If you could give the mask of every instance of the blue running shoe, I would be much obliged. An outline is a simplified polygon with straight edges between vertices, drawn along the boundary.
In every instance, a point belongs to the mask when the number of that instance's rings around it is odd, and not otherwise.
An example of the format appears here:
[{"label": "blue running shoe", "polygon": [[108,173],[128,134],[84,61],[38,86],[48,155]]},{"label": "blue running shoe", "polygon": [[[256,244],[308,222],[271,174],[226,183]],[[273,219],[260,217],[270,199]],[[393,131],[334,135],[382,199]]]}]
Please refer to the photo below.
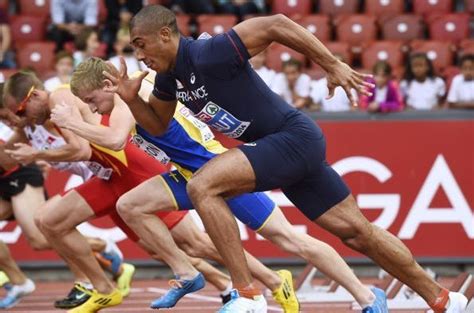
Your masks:
[{"label": "blue running shoe", "polygon": [[153,309],[170,308],[174,307],[179,300],[184,296],[189,293],[191,293],[201,289],[205,286],[205,280],[202,274],[200,272],[196,277],[190,280],[182,280],[177,277],[176,279],[169,281],[171,288],[165,295],[153,301],[150,306]]},{"label": "blue running shoe", "polygon": [[21,285],[11,285],[11,287],[7,292],[7,296],[1,299],[0,300],[0,309],[8,309],[13,307],[19,302],[21,298],[31,293],[35,290],[35,284],[29,279],[27,279],[25,283]]},{"label": "blue running shoe", "polygon": [[219,309],[218,313],[243,313],[247,312],[258,313],[267,313],[267,303],[265,299],[262,295],[255,296],[253,300],[244,297],[240,297],[238,291],[234,289],[230,294],[231,299],[224,306]]},{"label": "blue running shoe", "polygon": [[388,313],[387,301],[385,292],[383,290],[373,287],[375,288],[371,288],[372,292],[375,294],[376,298],[372,306],[367,307],[362,310],[362,313]]},{"label": "blue running shoe", "polygon": [[[123,260],[117,253],[113,252],[108,253],[104,252],[103,252],[99,255],[109,262],[110,262],[108,267],[107,264],[108,266],[107,262],[104,267],[106,270],[110,271],[113,276],[116,277],[120,275],[121,265],[122,267]],[[98,262],[102,264],[100,261]]]}]

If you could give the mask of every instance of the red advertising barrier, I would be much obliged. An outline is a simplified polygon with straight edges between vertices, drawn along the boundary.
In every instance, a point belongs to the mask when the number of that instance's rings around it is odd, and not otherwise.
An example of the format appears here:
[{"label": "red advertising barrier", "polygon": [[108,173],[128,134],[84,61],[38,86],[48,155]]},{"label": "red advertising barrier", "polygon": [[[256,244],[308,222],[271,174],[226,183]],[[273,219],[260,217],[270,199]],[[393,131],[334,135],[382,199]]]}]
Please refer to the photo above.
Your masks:
[{"label": "red advertising barrier", "polygon": [[[328,160],[347,182],[364,214],[374,223],[398,236],[411,250],[416,257],[447,258],[451,257],[474,258],[474,120],[462,121],[365,121],[319,122],[326,135]],[[274,191],[269,194],[280,206],[298,231],[306,232],[331,244],[344,257],[359,257],[360,255],[342,245],[339,240],[308,221],[280,192]],[[34,252],[29,248],[17,225],[13,222],[0,224],[0,238],[11,244],[12,253],[17,260],[54,260],[58,257],[52,252]],[[118,241],[126,257],[134,259],[149,257],[131,242],[105,217],[81,226],[81,230],[93,236],[103,237],[108,236]],[[245,247],[257,257],[283,258],[291,257],[239,224]],[[70,177],[63,173],[52,173],[47,182],[48,191],[53,194],[63,190]],[[236,143],[224,138],[225,145],[231,146]]]}]

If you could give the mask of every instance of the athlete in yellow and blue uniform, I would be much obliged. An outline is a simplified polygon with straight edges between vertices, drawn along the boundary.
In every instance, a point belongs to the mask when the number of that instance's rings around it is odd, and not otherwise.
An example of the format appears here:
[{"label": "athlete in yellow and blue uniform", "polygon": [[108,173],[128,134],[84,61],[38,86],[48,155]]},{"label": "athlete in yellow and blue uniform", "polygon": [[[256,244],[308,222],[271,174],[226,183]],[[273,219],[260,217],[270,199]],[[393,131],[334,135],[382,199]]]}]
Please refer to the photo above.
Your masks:
[{"label": "athlete in yellow and blue uniform", "polygon": [[[214,157],[226,150],[214,137],[207,125],[196,119],[188,109],[182,105],[178,105],[173,118],[165,134],[161,136],[154,136],[150,134],[139,125],[136,125],[136,133],[133,138],[134,143],[156,159],[165,164],[171,163],[178,169],[159,176],[164,180],[172,195],[178,210],[188,210],[194,208],[186,192],[186,186],[193,173]],[[270,217],[275,207],[275,203],[265,194],[261,192],[257,192],[243,195],[229,199],[227,202],[234,215],[242,222],[252,229],[257,231],[262,228]]]}]

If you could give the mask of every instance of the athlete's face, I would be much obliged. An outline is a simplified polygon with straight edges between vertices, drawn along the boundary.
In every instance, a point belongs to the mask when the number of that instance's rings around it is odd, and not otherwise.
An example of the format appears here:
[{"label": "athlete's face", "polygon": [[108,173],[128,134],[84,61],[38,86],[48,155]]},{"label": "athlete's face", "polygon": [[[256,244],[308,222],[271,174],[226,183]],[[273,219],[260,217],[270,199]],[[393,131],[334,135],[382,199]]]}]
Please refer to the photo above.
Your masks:
[{"label": "athlete's face", "polygon": [[173,35],[169,27],[162,27],[160,30],[152,32],[146,30],[142,30],[140,26],[135,26],[131,32],[131,44],[134,48],[137,59],[144,62],[149,68],[159,73],[165,73],[170,71],[174,66],[179,40],[179,36]]},{"label": "athlete's face", "polygon": [[[23,104],[18,103],[11,95],[6,95],[5,100],[6,106],[14,112],[20,117],[24,119],[25,123],[32,125],[35,124],[41,125],[45,123],[48,118],[49,120],[50,114],[49,105],[48,101],[49,97],[47,92],[43,90],[34,89],[30,97],[22,101]],[[19,109],[20,106],[24,106],[24,109],[20,110]]]},{"label": "athlete's face", "polygon": [[94,113],[105,114],[109,114],[112,112],[114,105],[114,94],[110,92],[106,91],[102,89],[97,89],[91,92],[85,92],[80,95],[80,99],[89,106],[90,110]]}]

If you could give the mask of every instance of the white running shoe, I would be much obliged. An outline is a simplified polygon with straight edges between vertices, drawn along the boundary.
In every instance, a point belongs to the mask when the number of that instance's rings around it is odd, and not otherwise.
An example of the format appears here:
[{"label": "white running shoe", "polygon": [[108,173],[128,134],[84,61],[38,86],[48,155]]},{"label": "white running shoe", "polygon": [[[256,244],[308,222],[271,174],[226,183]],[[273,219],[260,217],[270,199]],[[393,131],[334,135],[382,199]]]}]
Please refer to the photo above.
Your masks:
[{"label": "white running shoe", "polygon": [[231,300],[224,305],[217,313],[267,313],[267,303],[265,299],[262,295],[254,297],[254,300],[249,299],[244,297],[240,297],[236,289],[231,291]]},{"label": "white running shoe", "polygon": [[468,303],[468,299],[461,293],[457,292],[449,292],[449,306],[446,310],[446,313],[462,313],[466,312],[466,308]]},{"label": "white running shoe", "polygon": [[19,302],[21,298],[27,295],[32,293],[35,289],[35,285],[33,281],[29,279],[27,279],[25,283],[21,285],[11,285],[11,288],[9,288],[6,297],[0,300],[0,309],[6,309],[10,308],[14,306]]}]

